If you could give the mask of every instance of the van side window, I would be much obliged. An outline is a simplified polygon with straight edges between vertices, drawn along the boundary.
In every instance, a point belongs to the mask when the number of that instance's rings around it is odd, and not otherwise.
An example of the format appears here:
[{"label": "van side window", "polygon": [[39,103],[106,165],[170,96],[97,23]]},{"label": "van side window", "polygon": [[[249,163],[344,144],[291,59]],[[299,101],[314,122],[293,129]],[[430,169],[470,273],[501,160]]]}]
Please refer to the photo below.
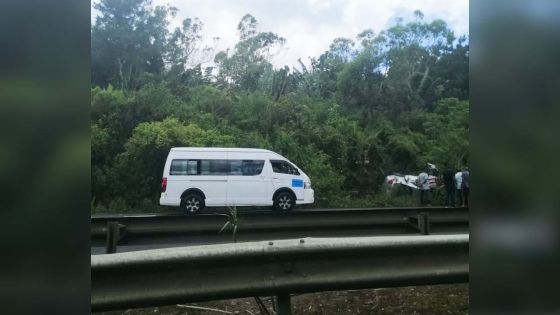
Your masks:
[{"label": "van side window", "polygon": [[264,166],[264,160],[196,160],[176,159],[171,162],[170,175],[196,175],[217,176],[222,175],[245,176],[253,176],[261,174]]},{"label": "van side window", "polygon": [[243,175],[242,168],[242,161],[240,160],[229,160],[229,175],[239,176]]},{"label": "van side window", "polygon": [[261,174],[264,166],[264,160],[228,160],[230,166],[230,170],[229,175],[238,176],[253,176]]},{"label": "van side window", "polygon": [[264,160],[243,160],[242,163],[242,172],[243,176],[249,176],[260,175],[262,172],[264,164]]},{"label": "van side window", "polygon": [[172,160],[170,171],[170,175],[197,175],[198,173],[198,160],[193,160],[175,159],[177,160]]},{"label": "van side window", "polygon": [[227,160],[201,160],[201,170],[200,175],[228,175],[229,171],[229,164]]},{"label": "van side window", "polygon": [[270,160],[273,170],[273,172],[278,173],[296,175],[300,175],[299,171],[292,165],[289,163],[285,161],[281,160]]}]

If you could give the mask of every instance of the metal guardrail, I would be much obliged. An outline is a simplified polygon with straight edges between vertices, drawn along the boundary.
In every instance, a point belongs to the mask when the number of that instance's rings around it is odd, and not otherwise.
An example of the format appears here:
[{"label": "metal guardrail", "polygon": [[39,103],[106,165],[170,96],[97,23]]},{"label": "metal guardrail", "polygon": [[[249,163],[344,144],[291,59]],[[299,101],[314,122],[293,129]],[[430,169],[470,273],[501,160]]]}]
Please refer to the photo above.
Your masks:
[{"label": "metal guardrail", "polygon": [[[345,237],[383,235],[468,233],[469,221],[468,208],[449,208],[422,207],[418,208],[386,208],[301,210],[289,212],[255,211],[239,212],[238,241],[253,241],[307,237]],[[186,216],[185,215],[145,215],[123,216],[115,215],[91,216],[91,229],[92,245],[98,247],[98,254],[107,244],[107,252],[115,252],[118,244],[127,250],[209,244],[232,242],[231,232],[218,233],[227,220],[226,216],[218,214],[206,214],[194,216]],[[115,232],[115,224],[121,227]]]},{"label": "metal guardrail", "polygon": [[104,255],[92,255],[91,260],[91,303],[93,311],[99,311],[168,305],[180,303],[258,296],[276,295],[289,306],[289,294],[311,292],[401,286],[468,282],[469,264],[469,238],[467,234],[454,235],[398,236],[315,239],[299,239],[268,242],[255,242],[173,248]]}]

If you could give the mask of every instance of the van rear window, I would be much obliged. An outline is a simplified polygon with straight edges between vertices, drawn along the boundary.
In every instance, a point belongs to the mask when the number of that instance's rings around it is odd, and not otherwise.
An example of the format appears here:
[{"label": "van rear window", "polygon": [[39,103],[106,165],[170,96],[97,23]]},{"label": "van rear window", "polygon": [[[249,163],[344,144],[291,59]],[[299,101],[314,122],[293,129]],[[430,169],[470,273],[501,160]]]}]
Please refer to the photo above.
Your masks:
[{"label": "van rear window", "polygon": [[207,159],[195,160],[177,159],[172,161],[170,171],[170,175],[195,175],[218,176],[222,175],[239,176],[253,176],[261,174],[264,166],[264,160],[219,160]]},{"label": "van rear window", "polygon": [[197,175],[198,173],[198,160],[173,160],[171,164],[170,175]]}]

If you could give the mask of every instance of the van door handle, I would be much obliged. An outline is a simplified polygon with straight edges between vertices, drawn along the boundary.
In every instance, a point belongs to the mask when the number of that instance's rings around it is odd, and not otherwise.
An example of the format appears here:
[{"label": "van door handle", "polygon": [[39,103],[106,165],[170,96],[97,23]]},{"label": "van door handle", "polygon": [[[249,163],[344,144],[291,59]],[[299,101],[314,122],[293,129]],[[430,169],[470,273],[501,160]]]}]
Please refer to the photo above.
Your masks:
[{"label": "van door handle", "polygon": [[271,178],[274,179],[278,179],[280,178],[274,177]]}]

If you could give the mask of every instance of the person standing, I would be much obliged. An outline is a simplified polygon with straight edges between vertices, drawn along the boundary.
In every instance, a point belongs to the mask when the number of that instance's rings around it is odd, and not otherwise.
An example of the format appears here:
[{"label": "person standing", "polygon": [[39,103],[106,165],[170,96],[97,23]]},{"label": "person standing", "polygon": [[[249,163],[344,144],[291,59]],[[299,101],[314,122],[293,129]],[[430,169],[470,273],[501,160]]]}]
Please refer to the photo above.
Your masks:
[{"label": "person standing", "polygon": [[427,205],[429,201],[428,196],[430,188],[428,179],[428,174],[425,172],[421,172],[418,177],[418,184],[420,191],[420,201],[421,205]]},{"label": "person standing", "polygon": [[461,184],[463,199],[463,207],[467,207],[469,206],[468,201],[470,189],[470,185],[469,181],[470,173],[468,167],[464,167],[462,173],[462,180]]},{"label": "person standing", "polygon": [[446,194],[445,205],[447,207],[454,207],[455,205],[455,192],[456,188],[454,180],[454,174],[453,170],[449,169],[446,169],[443,173],[443,183],[445,187]]},{"label": "person standing", "polygon": [[462,193],[462,172],[459,170],[458,169],[454,177],[455,181],[455,185],[456,191],[457,196],[458,206],[461,206],[463,202]]}]

